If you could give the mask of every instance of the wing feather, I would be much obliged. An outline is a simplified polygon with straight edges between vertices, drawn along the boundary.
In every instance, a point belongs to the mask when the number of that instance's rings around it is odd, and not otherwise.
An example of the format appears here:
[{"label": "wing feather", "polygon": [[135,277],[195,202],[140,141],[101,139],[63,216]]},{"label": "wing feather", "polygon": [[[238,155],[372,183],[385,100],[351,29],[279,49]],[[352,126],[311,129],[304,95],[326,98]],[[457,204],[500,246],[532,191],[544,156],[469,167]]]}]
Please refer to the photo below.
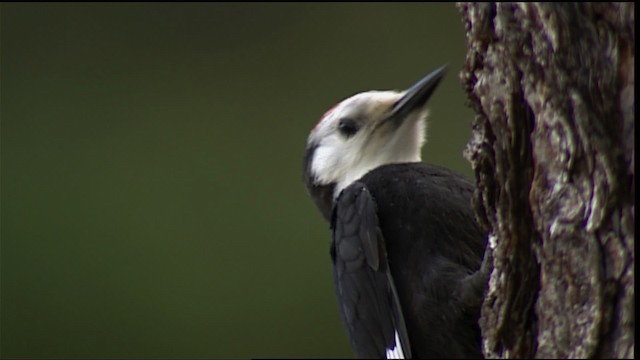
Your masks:
[{"label": "wing feather", "polygon": [[335,205],[332,220],[333,235],[332,254],[334,265],[334,276],[337,298],[343,320],[353,347],[360,358],[411,357],[409,341],[400,303],[393,279],[388,266],[385,242],[379,226],[375,201],[364,184],[356,182],[343,190]]}]

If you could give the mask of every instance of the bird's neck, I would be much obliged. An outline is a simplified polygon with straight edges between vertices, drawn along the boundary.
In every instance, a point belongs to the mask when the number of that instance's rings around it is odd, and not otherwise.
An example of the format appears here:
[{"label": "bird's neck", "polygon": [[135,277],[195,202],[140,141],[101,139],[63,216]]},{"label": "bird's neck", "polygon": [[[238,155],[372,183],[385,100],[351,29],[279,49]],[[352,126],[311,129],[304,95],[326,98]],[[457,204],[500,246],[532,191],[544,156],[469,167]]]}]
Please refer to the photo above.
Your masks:
[{"label": "bird's neck", "polygon": [[311,183],[307,183],[307,189],[316,206],[327,221],[331,223],[331,217],[333,209],[334,201],[334,194],[335,184],[319,185]]}]

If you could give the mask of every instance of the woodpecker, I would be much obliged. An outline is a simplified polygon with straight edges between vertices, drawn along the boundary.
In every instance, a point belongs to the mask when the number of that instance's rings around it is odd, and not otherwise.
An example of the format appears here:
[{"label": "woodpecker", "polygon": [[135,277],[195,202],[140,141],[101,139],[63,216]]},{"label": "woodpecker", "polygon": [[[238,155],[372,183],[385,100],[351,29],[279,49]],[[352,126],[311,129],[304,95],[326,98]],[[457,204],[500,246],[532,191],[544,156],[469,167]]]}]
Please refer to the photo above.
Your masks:
[{"label": "woodpecker", "polygon": [[480,332],[478,320],[487,278],[487,259],[483,262],[487,236],[476,221],[470,203],[474,185],[469,179],[449,169],[421,162],[421,152],[425,139],[427,110],[425,105],[445,73],[445,66],[429,74],[405,91],[367,91],[352,96],[335,105],[324,114],[308,136],[303,163],[303,179],[309,194],[332,230],[331,254],[335,289],[342,320],[353,349],[359,358],[482,358]]}]

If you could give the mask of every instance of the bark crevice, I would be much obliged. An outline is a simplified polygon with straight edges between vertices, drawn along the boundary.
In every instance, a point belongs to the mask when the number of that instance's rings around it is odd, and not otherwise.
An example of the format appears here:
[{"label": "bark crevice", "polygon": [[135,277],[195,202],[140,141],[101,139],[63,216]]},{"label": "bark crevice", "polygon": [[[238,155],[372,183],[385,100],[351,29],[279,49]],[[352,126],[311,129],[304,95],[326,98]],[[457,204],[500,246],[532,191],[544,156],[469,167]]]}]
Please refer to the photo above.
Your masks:
[{"label": "bark crevice", "polygon": [[634,231],[635,209],[634,136],[634,3],[540,3],[458,3],[467,35],[467,58],[460,75],[470,106],[476,113],[472,135],[465,153],[476,175],[477,187],[473,202],[479,221],[490,233],[489,250],[493,252],[493,267],[480,322],[485,356],[493,357],[632,357],[634,347]]}]

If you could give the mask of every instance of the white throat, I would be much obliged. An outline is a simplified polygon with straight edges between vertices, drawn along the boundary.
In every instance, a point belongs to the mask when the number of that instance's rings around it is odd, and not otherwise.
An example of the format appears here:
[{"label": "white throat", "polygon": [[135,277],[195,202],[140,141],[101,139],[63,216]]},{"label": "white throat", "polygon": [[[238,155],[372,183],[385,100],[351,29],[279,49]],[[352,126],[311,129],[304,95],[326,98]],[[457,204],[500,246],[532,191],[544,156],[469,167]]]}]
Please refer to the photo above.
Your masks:
[{"label": "white throat", "polygon": [[393,158],[389,158],[383,154],[379,154],[372,156],[369,160],[356,163],[353,167],[346,170],[339,181],[336,184],[333,195],[334,199],[337,198],[341,191],[348,186],[361,178],[369,172],[381,166],[390,164],[414,162],[420,162],[421,158],[420,153],[414,154],[410,154],[397,154]]},{"label": "white throat", "polygon": [[426,123],[424,114],[417,114],[418,118],[407,121],[392,133],[379,137],[358,139],[344,144],[339,137],[327,137],[320,142],[315,152],[311,168],[317,184],[335,184],[333,199],[337,198],[341,191],[348,186],[361,178],[370,171],[383,165],[421,161],[421,148],[425,141]]}]

